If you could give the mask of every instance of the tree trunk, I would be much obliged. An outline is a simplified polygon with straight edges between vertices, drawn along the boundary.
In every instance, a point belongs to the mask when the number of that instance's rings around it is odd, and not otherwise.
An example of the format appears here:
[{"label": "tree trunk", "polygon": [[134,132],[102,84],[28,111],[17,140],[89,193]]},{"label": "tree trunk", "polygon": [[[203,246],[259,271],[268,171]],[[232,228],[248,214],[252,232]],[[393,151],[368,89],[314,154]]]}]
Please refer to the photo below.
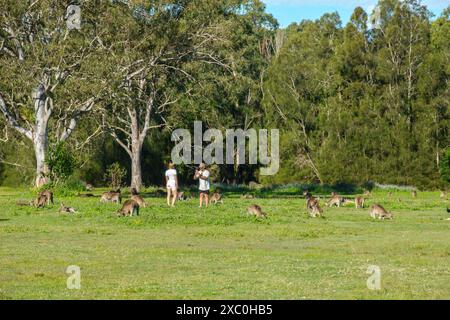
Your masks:
[{"label": "tree trunk", "polygon": [[131,188],[135,188],[139,193],[142,185],[142,175],[141,160],[142,144],[139,142],[135,143],[137,144],[133,143],[133,145],[131,155],[131,174],[132,172],[131,181]]},{"label": "tree trunk", "polygon": [[131,150],[130,154],[131,160],[131,174],[132,172],[131,181],[131,188],[135,188],[139,192],[142,185],[142,180],[141,157],[143,141],[141,140],[139,124],[138,118],[136,110],[134,110],[130,112],[131,118]]},{"label": "tree trunk", "polygon": [[35,92],[33,96],[35,100],[35,126],[33,134],[33,142],[36,160],[36,175],[35,186],[40,187],[45,184],[49,182],[49,171],[48,167],[46,163],[46,157],[48,149],[48,120],[51,114],[51,110],[46,110],[45,101],[45,92],[42,86],[39,86]]},{"label": "tree trunk", "polygon": [[49,176],[48,178],[49,171],[45,161],[46,159],[47,145],[48,147],[47,141],[47,137],[43,136],[36,136],[33,141],[34,145],[36,161],[36,174],[35,187],[41,187],[49,182]]}]

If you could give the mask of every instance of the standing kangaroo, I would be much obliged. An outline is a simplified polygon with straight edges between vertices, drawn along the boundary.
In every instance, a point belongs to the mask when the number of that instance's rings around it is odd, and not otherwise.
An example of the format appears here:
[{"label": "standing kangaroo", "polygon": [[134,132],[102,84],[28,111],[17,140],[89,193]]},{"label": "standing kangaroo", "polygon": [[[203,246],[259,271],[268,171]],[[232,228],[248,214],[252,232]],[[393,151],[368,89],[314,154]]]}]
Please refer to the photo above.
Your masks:
[{"label": "standing kangaroo", "polygon": [[33,204],[38,208],[44,208],[48,201],[47,197],[44,195],[38,195],[38,197],[34,200]]},{"label": "standing kangaroo", "polygon": [[366,198],[362,197],[359,196],[355,198],[355,205],[356,209],[360,208],[364,208],[364,205],[365,199]]},{"label": "standing kangaroo", "polygon": [[54,204],[53,193],[51,191],[47,190],[42,190],[38,195],[38,197],[42,197],[41,196],[46,198],[47,205],[50,205],[51,202],[52,206]]}]

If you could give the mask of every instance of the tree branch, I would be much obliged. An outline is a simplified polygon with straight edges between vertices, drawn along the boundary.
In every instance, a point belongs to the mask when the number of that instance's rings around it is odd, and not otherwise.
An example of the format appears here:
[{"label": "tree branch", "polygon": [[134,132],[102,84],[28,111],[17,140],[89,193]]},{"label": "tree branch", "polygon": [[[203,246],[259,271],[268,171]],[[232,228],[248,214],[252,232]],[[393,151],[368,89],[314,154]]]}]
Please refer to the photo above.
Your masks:
[{"label": "tree branch", "polygon": [[17,119],[10,111],[6,105],[6,104],[0,92],[0,110],[3,114],[5,117],[8,124],[17,131],[31,140],[33,139],[33,135],[31,130],[28,130],[22,127],[19,123]]}]

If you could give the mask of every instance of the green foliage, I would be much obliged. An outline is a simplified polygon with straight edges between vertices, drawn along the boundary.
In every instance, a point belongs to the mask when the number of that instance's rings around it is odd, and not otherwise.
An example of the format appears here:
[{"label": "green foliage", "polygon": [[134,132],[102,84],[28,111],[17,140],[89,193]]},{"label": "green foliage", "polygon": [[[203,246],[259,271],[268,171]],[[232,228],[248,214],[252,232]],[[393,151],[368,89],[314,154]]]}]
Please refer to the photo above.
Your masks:
[{"label": "green foliage", "polygon": [[116,189],[121,188],[124,184],[124,177],[125,179],[127,173],[126,169],[122,168],[120,164],[116,162],[112,164],[106,169],[105,178],[108,182],[109,187],[113,188],[111,189]]},{"label": "green foliage", "polygon": [[277,125],[282,129],[282,161],[279,175],[263,178],[272,183],[285,183],[291,181],[319,182],[326,184],[346,183],[362,185],[365,181],[436,188],[440,185],[438,159],[443,150],[450,143],[449,126],[449,57],[448,53],[450,40],[448,10],[435,21],[431,22],[429,12],[415,0],[401,1],[380,1],[378,5],[381,13],[376,28],[370,29],[368,25],[368,16],[362,8],[356,8],[348,24],[342,29],[338,16],[327,14],[315,21],[303,21],[287,28],[284,44],[270,65],[264,83],[265,96],[264,103],[268,112],[267,123]]},{"label": "green foliage", "polygon": [[444,155],[440,163],[440,171],[441,177],[444,182],[447,186],[447,187],[450,186],[450,148],[447,148],[444,153]]},{"label": "green foliage", "polygon": [[[32,93],[39,81],[49,81],[52,92],[48,92],[54,107],[49,126],[50,141],[54,143],[78,106],[91,97],[98,98],[97,112],[79,121],[69,143],[81,151],[74,155],[81,167],[74,170],[75,178],[97,185],[104,184],[104,174],[108,165],[117,162],[128,171],[125,179],[130,180],[129,153],[109,139],[110,130],[82,145],[98,129],[110,122],[120,140],[127,144],[130,114],[137,114],[138,129],[143,130],[147,103],[153,101],[150,125],[152,129],[143,143],[142,156],[142,176],[145,185],[163,184],[163,173],[173,144],[169,137],[173,128],[192,128],[193,120],[202,120],[205,128],[281,128],[281,166],[278,175],[260,178],[257,166],[220,166],[214,176],[216,181],[241,184],[256,181],[266,184],[362,185],[366,182],[436,188],[442,184],[439,157],[450,143],[449,79],[450,73],[450,33],[449,8],[433,21],[425,7],[415,0],[378,2],[380,15],[375,29],[369,24],[370,14],[359,7],[355,9],[348,23],[343,25],[338,14],[329,13],[314,21],[305,20],[280,30],[274,18],[266,13],[263,2],[238,0],[174,1],[171,6],[149,1],[82,2],[83,20],[88,21],[81,31],[53,32],[64,28],[65,3],[46,0],[37,2],[30,10],[26,4],[11,0],[3,0],[6,15],[0,15],[1,23],[9,24],[19,30],[25,52],[25,60],[21,62],[1,50],[0,93],[19,116],[18,122],[26,127],[35,120]],[[6,144],[1,153],[8,162],[22,166],[1,165],[0,183],[9,185],[30,184],[34,165],[29,143],[18,138]],[[179,166],[179,177],[182,185],[193,185],[191,166]],[[2,27],[0,37],[4,48],[15,48],[14,38]],[[36,30],[35,41],[26,36],[28,18]],[[58,70],[70,70],[69,78],[58,83]],[[139,76],[139,71],[151,61],[155,64]],[[122,85],[127,74],[132,75],[129,87]],[[159,109],[163,101],[175,101]],[[189,50],[201,44],[202,50]],[[67,167],[61,165],[63,177]],[[141,88],[144,78],[147,84]]]},{"label": "green foliage", "polygon": [[46,161],[50,171],[52,181],[54,181],[56,185],[62,180],[69,178],[74,172],[77,165],[77,162],[72,152],[65,143],[58,143],[57,145],[52,145],[49,149]]}]

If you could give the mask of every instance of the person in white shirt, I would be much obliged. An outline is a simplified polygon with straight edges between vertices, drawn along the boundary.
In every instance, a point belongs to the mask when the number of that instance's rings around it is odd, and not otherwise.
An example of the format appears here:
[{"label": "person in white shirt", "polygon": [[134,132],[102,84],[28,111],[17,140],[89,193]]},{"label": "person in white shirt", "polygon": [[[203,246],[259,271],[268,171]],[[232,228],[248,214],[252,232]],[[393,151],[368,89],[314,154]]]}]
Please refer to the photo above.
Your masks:
[{"label": "person in white shirt", "polygon": [[196,170],[194,177],[195,180],[199,179],[199,185],[200,197],[199,199],[200,203],[199,207],[201,208],[203,204],[204,201],[207,208],[209,204],[209,197],[210,183],[209,176],[210,178],[210,173],[207,168],[205,163],[203,161],[200,165],[198,170]]},{"label": "person in white shirt", "polygon": [[169,164],[169,169],[165,171],[165,176],[167,192],[167,205],[170,206],[174,207],[177,197],[178,192],[177,191],[178,187],[178,183],[177,172],[175,168],[175,166],[171,161]]}]

